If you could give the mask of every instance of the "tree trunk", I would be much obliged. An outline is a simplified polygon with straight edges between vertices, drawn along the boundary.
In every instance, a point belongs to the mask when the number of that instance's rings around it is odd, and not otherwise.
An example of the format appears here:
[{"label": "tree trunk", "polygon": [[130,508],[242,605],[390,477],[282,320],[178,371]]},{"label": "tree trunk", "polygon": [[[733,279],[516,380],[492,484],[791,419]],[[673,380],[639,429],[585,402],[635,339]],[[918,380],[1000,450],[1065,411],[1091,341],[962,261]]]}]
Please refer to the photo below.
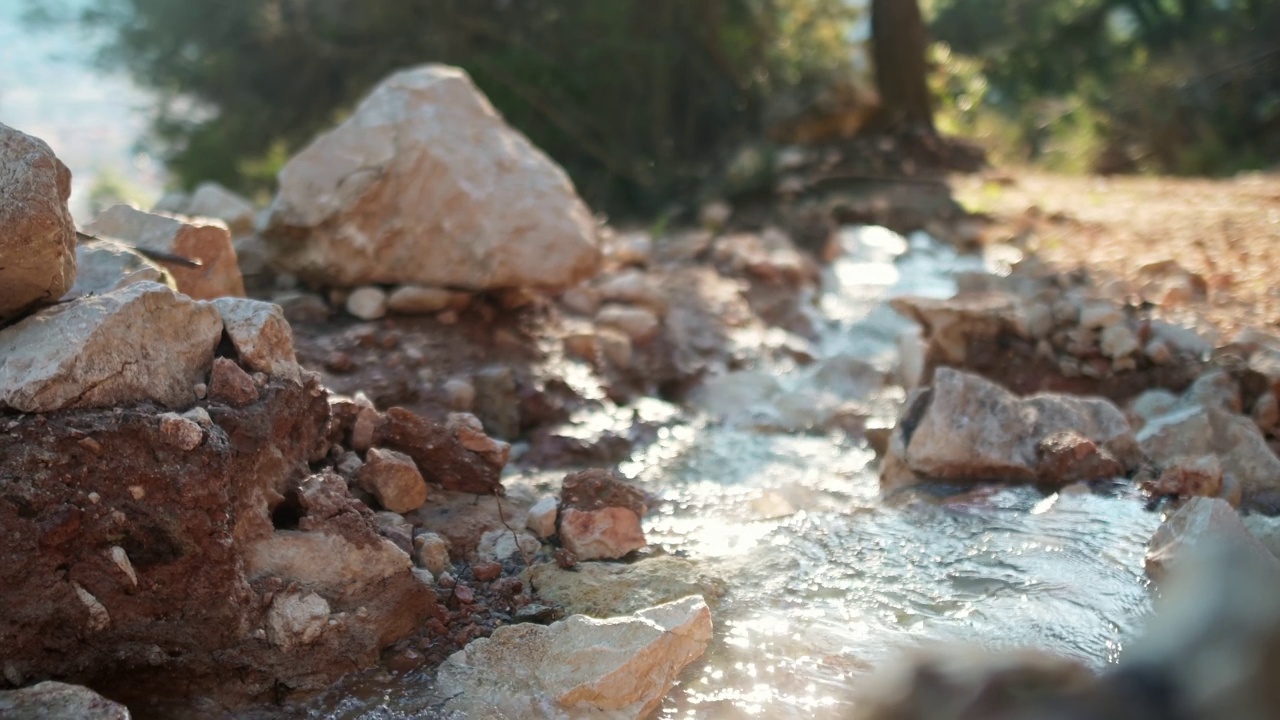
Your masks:
[{"label": "tree trunk", "polygon": [[873,129],[882,131],[907,129],[934,132],[931,99],[927,84],[927,33],[918,0],[873,0],[871,24],[875,74],[882,105],[871,125]]}]

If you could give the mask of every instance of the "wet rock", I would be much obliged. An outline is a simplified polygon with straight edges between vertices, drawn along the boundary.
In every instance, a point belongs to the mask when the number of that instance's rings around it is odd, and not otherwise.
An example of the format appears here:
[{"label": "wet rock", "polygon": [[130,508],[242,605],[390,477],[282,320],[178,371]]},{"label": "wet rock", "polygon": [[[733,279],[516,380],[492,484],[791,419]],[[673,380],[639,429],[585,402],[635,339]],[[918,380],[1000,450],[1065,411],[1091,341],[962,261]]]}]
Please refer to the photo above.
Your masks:
[{"label": "wet rock", "polygon": [[387,307],[390,312],[400,314],[428,314],[443,310],[449,307],[452,300],[453,293],[447,289],[409,285],[403,285],[392,291],[387,298]]},{"label": "wet rock", "polygon": [[642,343],[649,341],[656,337],[661,326],[659,318],[650,310],[639,307],[624,305],[610,304],[605,306],[596,314],[595,322],[601,326],[614,328],[622,332],[635,342]]},{"label": "wet rock", "polygon": [[69,408],[103,407],[150,401],[170,407],[186,406],[194,402],[193,386],[206,378],[223,327],[217,312],[161,285],[144,281],[101,296],[83,298],[45,309],[0,332],[0,406],[27,412],[47,412]]},{"label": "wet rock", "polygon": [[361,488],[373,494],[385,509],[398,513],[410,512],[421,506],[427,499],[427,485],[411,457],[399,452],[372,448],[367,453],[366,462],[359,472],[359,484]]},{"label": "wet rock", "polygon": [[646,545],[640,521],[647,511],[646,500],[640,491],[618,479],[609,471],[593,469],[570,474],[565,479],[561,490],[558,533],[563,544],[581,560],[608,559],[620,558]]},{"label": "wet rock", "polygon": [[599,562],[584,563],[569,571],[552,562],[536,565],[528,571],[529,581],[543,599],[563,607],[569,613],[602,618],[628,614],[653,605],[669,602],[692,595],[701,595],[714,608],[718,599],[724,595],[727,586],[723,581],[700,572],[695,564],[687,560],[667,555],[661,555],[631,563]]},{"label": "wet rock", "polygon": [[527,515],[526,527],[534,532],[538,538],[548,538],[556,533],[559,502],[555,496],[545,496],[530,508]]},{"label": "wet rock", "polygon": [[444,538],[434,533],[423,533],[413,538],[413,545],[416,559],[419,565],[438,577],[451,567],[448,545]]},{"label": "wet rock", "polygon": [[170,271],[180,291],[199,301],[228,296],[243,297],[245,290],[233,244],[225,224],[218,220],[169,216],[144,212],[125,205],[116,205],[102,212],[86,229],[87,233],[101,238],[121,240],[147,250],[170,254],[200,262],[199,268],[162,260],[156,261]]},{"label": "wet rock", "polygon": [[330,612],[330,606],[324,598],[314,593],[310,593],[305,596],[297,593],[277,595],[268,610],[266,620],[267,638],[274,645],[288,651],[299,645],[309,645],[317,640],[326,627]]},{"label": "wet rock", "polygon": [[1154,488],[1155,492],[1163,495],[1215,497],[1221,492],[1223,484],[1223,469],[1218,457],[1213,455],[1197,457],[1175,457],[1166,461]]},{"label": "wet rock", "polygon": [[1145,560],[1147,574],[1158,581],[1193,554],[1197,548],[1213,543],[1236,546],[1248,554],[1266,559],[1273,572],[1280,573],[1280,563],[1262,543],[1248,531],[1236,511],[1226,501],[1215,498],[1193,497],[1185,504],[1154,533],[1148,544]]},{"label": "wet rock", "polygon": [[[1136,468],[1141,454],[1122,412],[1108,401],[1045,393],[1021,398],[982,378],[946,368],[938,368],[932,386],[916,391],[908,400],[890,442],[881,477],[882,488],[888,490],[926,480],[954,482],[997,481],[1069,483],[1077,470],[1060,462],[1075,457],[1090,458],[1088,468],[1093,473],[1110,474],[1118,466],[1124,475]],[[1070,431],[1076,441],[1055,447],[1050,435]],[[1097,453],[1080,439],[1100,449]]]},{"label": "wet rock", "polygon": [[292,330],[279,306],[261,301],[239,298],[219,298],[212,303],[221,316],[225,332],[236,352],[239,361],[246,369],[295,381],[299,380],[300,372],[294,351]]},{"label": "wet rock", "polygon": [[209,400],[223,403],[238,408],[253,404],[259,399],[259,392],[251,377],[232,360],[225,358],[215,358],[213,364],[207,391]]},{"label": "wet rock", "polygon": [[85,687],[49,681],[16,690],[0,691],[0,716],[12,720],[130,720],[131,715],[125,706],[107,699]]},{"label": "wet rock", "polygon": [[1037,443],[1038,462],[1036,468],[1039,481],[1044,484],[1059,487],[1078,482],[1086,482],[1114,478],[1124,475],[1125,469],[1115,457],[1088,438],[1073,430],[1062,430],[1050,434]]},{"label": "wet rock", "polygon": [[77,274],[75,225],[67,205],[71,190],[71,173],[42,140],[0,124],[0,195],[5,199],[0,205],[0,320],[15,317],[37,307],[56,301],[72,288]]},{"label": "wet rock", "polygon": [[150,281],[176,289],[176,282],[164,268],[124,245],[110,241],[94,240],[81,243],[76,247],[77,271],[75,283],[64,299],[68,299],[91,295],[101,295],[137,282]]},{"label": "wet rock", "polygon": [[514,720],[549,714],[568,717],[597,715],[619,718],[642,718],[655,710],[681,670],[704,652],[712,632],[711,613],[701,598],[691,597],[624,617],[605,620],[574,616],[548,626],[521,624],[498,628],[490,638],[477,640],[449,658],[439,670],[439,694],[447,700],[444,710],[464,716]]},{"label": "wet rock", "polygon": [[382,289],[372,286],[362,286],[351,292],[345,301],[345,307],[348,313],[362,320],[375,320],[385,316],[388,309],[388,299],[386,294]]},{"label": "wet rock", "polygon": [[425,65],[392,74],[363,99],[344,124],[317,138],[283,168],[264,234],[273,245],[278,266],[325,286],[353,286],[370,283],[403,283],[482,290],[509,287],[565,288],[593,274],[600,260],[593,219],[564,173],[522,135],[508,127],[463,71],[439,65]]},{"label": "wet rock", "polygon": [[233,236],[247,235],[253,231],[256,209],[252,202],[215,182],[208,181],[200,183],[181,209],[169,211],[192,216],[215,218],[224,222]]},{"label": "wet rock", "polygon": [[374,445],[403,453],[413,460],[429,481],[440,483],[445,489],[480,494],[503,493],[500,478],[502,466],[492,463],[493,457],[479,454],[466,449],[458,438],[444,426],[402,408],[391,408],[380,417],[374,430],[372,441]]}]

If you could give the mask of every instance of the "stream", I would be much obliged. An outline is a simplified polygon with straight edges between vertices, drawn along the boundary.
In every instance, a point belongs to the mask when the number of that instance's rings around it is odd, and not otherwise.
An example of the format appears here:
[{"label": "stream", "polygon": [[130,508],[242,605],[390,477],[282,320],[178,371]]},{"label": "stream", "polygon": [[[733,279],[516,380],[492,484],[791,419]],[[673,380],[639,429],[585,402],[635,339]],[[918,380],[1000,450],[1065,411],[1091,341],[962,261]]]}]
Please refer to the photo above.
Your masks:
[{"label": "stream", "polygon": [[[1076,657],[1098,668],[1114,662],[1149,610],[1149,593],[1142,563],[1144,546],[1160,519],[1122,489],[1112,494],[1044,495],[1032,488],[988,488],[936,498],[923,492],[882,499],[874,455],[864,441],[851,441],[842,433],[799,433],[762,430],[757,426],[692,419],[662,428],[659,439],[620,465],[621,472],[663,500],[644,523],[650,544],[698,563],[700,572],[723,579],[728,590],[715,611],[716,634],[705,656],[687,669],[659,712],[661,718],[836,718],[848,715],[860,678],[910,647],[941,641],[969,642],[991,648],[1034,647]],[[920,234],[909,241],[880,227],[845,230],[845,254],[829,266],[816,305],[820,326],[819,359],[854,358],[889,373],[896,365],[898,334],[909,325],[885,304],[896,295],[952,296],[958,271],[1007,272],[1006,258],[965,256]],[[375,692],[373,687],[322,714],[330,718],[416,718],[429,707],[430,679],[412,674]],[[787,397],[821,397],[823,376],[800,368],[770,368]],[[891,426],[905,393],[900,386],[886,385],[864,400],[874,425]]]}]

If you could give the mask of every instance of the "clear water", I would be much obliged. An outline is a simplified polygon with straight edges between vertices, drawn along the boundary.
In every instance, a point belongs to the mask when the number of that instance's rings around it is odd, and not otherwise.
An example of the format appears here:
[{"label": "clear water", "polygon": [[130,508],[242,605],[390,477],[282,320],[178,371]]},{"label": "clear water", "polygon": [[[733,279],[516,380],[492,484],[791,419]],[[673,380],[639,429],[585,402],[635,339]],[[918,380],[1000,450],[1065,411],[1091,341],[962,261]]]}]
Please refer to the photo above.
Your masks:
[{"label": "clear water", "polygon": [[[1036,647],[1076,657],[1098,667],[1113,662],[1150,607],[1142,563],[1144,544],[1160,520],[1133,497],[1078,494],[1046,497],[1029,488],[984,488],[941,501],[917,494],[888,502],[880,496],[874,456],[866,446],[838,435],[771,433],[697,420],[665,428],[656,443],[635,454],[620,470],[663,498],[645,523],[649,542],[696,561],[703,572],[725,579],[729,591],[715,612],[716,635],[706,655],[686,671],[660,712],[662,718],[841,718],[855,701],[858,679],[912,645],[959,640],[991,648]],[[886,368],[893,366],[897,335],[907,324],[884,306],[893,295],[951,296],[956,272],[1000,268],[989,258],[963,257],[920,236],[911,241],[875,227],[846,231],[846,256],[830,266],[818,305],[824,328],[823,355],[850,354]],[[337,719],[422,717],[433,706],[430,676],[413,673],[397,680],[386,676],[351,691],[339,705],[318,714]],[[903,389],[888,386],[879,395],[901,400]],[[873,403],[891,413],[895,403]]]}]

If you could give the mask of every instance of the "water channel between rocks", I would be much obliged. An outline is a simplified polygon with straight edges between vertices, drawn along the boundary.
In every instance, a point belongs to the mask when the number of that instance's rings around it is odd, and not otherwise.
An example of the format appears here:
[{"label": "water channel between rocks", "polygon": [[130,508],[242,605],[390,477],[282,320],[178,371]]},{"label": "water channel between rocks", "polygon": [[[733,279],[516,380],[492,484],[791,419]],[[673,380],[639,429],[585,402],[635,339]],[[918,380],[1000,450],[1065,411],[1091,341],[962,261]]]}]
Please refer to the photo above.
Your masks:
[{"label": "water channel between rocks", "polygon": [[[1134,497],[1080,494],[1045,496],[1031,488],[980,490],[939,501],[881,498],[873,451],[840,435],[760,431],[747,424],[691,420],[663,428],[657,441],[621,465],[621,471],[663,500],[645,522],[650,544],[695,561],[703,573],[723,579],[728,591],[715,610],[716,635],[705,656],[686,671],[658,714],[663,718],[835,718],[847,715],[861,677],[911,646],[938,641],[971,642],[991,648],[1036,647],[1079,658],[1099,668],[1113,661],[1149,611],[1149,594],[1142,566],[1143,546],[1160,521]],[[896,295],[952,296],[957,271],[1001,271],[997,259],[961,255],[920,235],[909,240],[877,227],[845,230],[845,254],[829,266],[817,304],[821,357],[851,356],[889,372],[896,366],[898,333],[908,325],[885,304]],[[420,717],[432,707],[430,679],[412,673],[378,689],[368,687],[322,715],[334,719]],[[820,398],[823,389],[813,375],[793,368],[775,368],[784,398]],[[871,397],[872,424],[892,424],[904,392],[892,384]]]}]

